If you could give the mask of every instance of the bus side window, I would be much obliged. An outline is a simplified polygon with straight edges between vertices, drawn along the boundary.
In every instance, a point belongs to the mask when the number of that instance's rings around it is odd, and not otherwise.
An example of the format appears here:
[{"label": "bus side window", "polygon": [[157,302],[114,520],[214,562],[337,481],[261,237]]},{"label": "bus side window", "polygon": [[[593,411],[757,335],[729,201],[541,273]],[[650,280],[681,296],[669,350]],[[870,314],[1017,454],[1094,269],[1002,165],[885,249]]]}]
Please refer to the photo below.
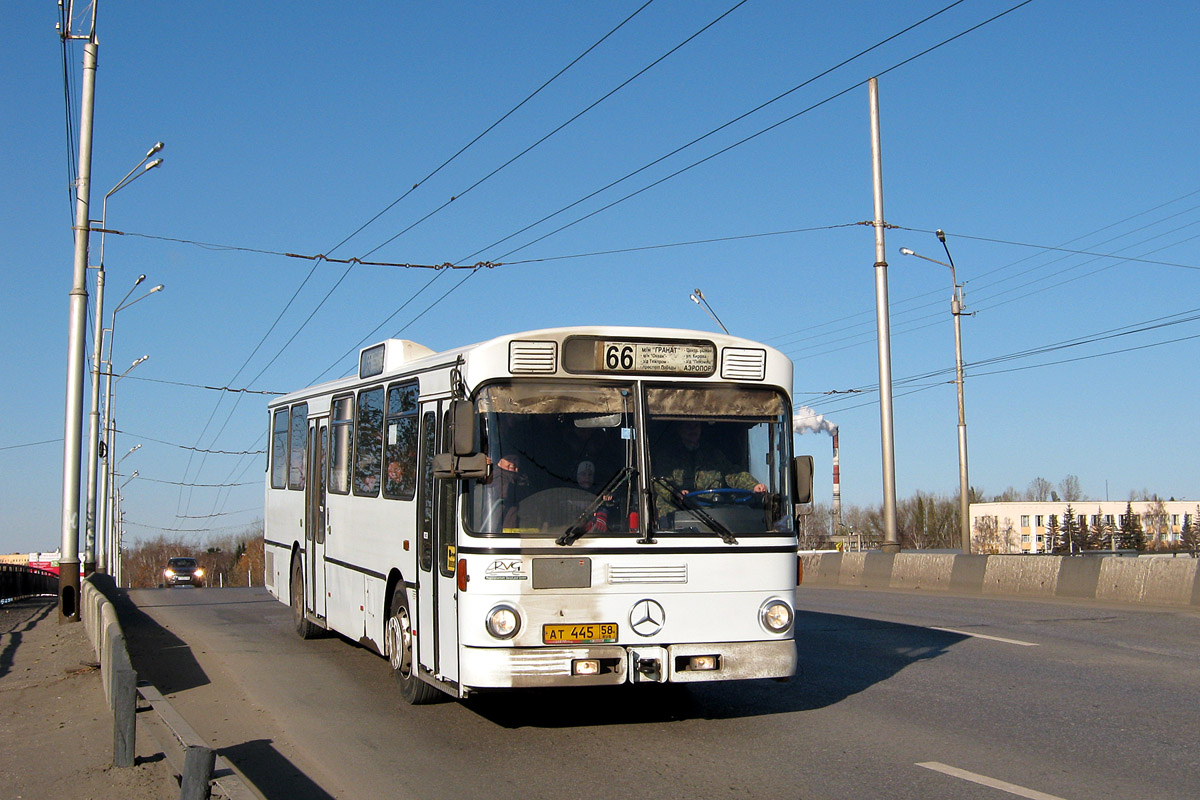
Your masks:
[{"label": "bus side window", "polygon": [[292,407],[291,412],[291,418],[290,451],[288,477],[288,489],[303,490],[305,486],[305,449],[307,445],[308,417],[308,406],[306,402]]},{"label": "bus side window", "polygon": [[283,489],[286,485],[288,450],[288,412],[286,408],[275,410],[272,427],[271,450],[271,488],[278,489]]},{"label": "bus side window", "polygon": [[416,492],[416,482],[418,426],[417,405],[418,387],[416,382],[391,385],[388,390],[384,450],[384,496],[394,499],[412,500]]},{"label": "bus side window", "polygon": [[338,494],[348,494],[350,490],[350,467],[353,426],[353,399],[350,395],[333,399],[331,426],[331,443],[329,491]]},{"label": "bus side window", "polygon": [[427,571],[431,570],[433,553],[432,540],[434,517],[434,489],[433,462],[436,451],[436,414],[429,410],[422,417],[421,444],[423,448],[421,458],[422,467],[421,471],[420,526],[419,561],[421,570]]},{"label": "bus side window", "polygon": [[355,448],[354,491],[356,495],[377,497],[380,492],[380,480],[382,475],[384,396],[384,387],[377,387],[359,392],[356,423],[357,429]]}]

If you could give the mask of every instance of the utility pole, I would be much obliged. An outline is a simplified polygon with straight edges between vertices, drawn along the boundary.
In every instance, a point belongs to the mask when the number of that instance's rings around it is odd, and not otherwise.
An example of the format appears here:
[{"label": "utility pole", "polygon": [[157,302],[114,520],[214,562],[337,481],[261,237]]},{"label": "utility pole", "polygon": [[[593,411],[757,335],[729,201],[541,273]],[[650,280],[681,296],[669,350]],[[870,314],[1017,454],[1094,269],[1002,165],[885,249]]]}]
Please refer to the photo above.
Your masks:
[{"label": "utility pole", "polygon": [[870,108],[874,196],[875,259],[875,277],[881,429],[881,447],[883,478],[883,509],[885,534],[882,550],[893,553],[901,549],[898,535],[893,420],[893,409],[887,267],[885,252],[880,126],[877,78],[871,78],[868,83]]},{"label": "utility pole", "polygon": [[84,375],[85,371],[85,336],[88,294],[86,284],[88,262],[90,182],[95,81],[97,61],[96,19],[98,0],[93,0],[90,33],[85,37],[73,37],[71,33],[71,11],[66,12],[65,29],[59,33],[65,38],[87,38],[84,45],[79,160],[76,193],[77,197],[73,278],[69,299],[68,355],[65,398],[64,453],[61,524],[61,551],[59,577],[59,622],[79,622],[79,532]]}]

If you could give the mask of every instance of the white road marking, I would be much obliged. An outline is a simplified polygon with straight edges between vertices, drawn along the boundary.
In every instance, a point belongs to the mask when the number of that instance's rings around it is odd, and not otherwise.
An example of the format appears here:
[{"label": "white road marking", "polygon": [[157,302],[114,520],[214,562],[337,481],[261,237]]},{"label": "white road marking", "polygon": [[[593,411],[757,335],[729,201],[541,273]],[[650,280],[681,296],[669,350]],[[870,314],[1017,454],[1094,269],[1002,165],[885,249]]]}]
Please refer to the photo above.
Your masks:
[{"label": "white road marking", "polygon": [[1019,640],[1000,637],[942,627],[930,626],[930,629],[969,637],[985,639],[1027,647],[1038,646],[1037,643],[1033,643]]},{"label": "white road marking", "polygon": [[992,788],[998,789],[1014,795],[1032,800],[1065,800],[1060,797],[974,773],[937,762],[918,762],[918,766]]}]

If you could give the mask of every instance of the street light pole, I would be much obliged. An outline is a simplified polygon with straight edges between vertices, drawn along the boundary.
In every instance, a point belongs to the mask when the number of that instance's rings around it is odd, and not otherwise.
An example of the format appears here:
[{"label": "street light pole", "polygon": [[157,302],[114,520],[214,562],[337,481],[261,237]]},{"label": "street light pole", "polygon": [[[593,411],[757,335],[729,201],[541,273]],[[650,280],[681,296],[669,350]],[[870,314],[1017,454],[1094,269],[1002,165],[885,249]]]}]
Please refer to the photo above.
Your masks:
[{"label": "street light pole", "polygon": [[[76,622],[80,620],[79,537],[82,420],[85,362],[85,340],[87,309],[87,271],[89,236],[90,177],[92,156],[95,84],[98,46],[96,36],[96,4],[93,4],[91,28],[84,45],[80,125],[80,138],[74,233],[73,283],[69,296],[69,314],[65,402],[59,590],[59,623]],[[64,39],[76,38],[70,32],[70,17],[61,33]]]},{"label": "street light pole", "polygon": [[[106,210],[108,198],[150,170],[162,164],[161,158],[146,165],[147,160],[165,146],[162,142],[157,142],[147,153],[145,157],[105,195],[102,204],[100,258],[97,268],[94,348],[91,375],[91,405],[89,417],[88,459],[87,463],[88,475],[86,509],[86,546],[84,564],[84,574],[94,572],[98,560],[96,551],[97,491],[100,434],[99,423],[99,383],[104,333],[102,322],[105,275],[104,266],[104,247],[106,228]],[[136,172],[145,165],[142,171]]]},{"label": "street light pole", "polygon": [[960,547],[965,554],[971,553],[971,544],[969,510],[969,489],[967,443],[967,434],[965,418],[964,385],[964,371],[962,353],[961,318],[964,314],[963,307],[962,290],[963,286],[957,282],[955,268],[946,245],[944,232],[940,229],[935,232],[946,252],[949,263],[944,262],[921,255],[908,248],[901,248],[900,254],[917,257],[947,267],[951,270],[952,284],[952,304],[951,308],[954,324],[956,364],[956,378],[958,413],[958,436],[960,495],[959,507],[960,525]]},{"label": "street light pole", "polygon": [[[104,430],[105,434],[107,457],[102,467],[102,478],[99,505],[103,516],[100,539],[104,541],[105,531],[108,531],[108,541],[111,546],[112,515],[111,502],[113,487],[112,483],[117,464],[112,463],[115,440],[115,416],[113,412],[114,399],[112,393],[113,379],[111,367],[111,352],[107,371],[107,381]],[[111,566],[111,548],[102,548],[98,551],[98,568],[103,572]],[[150,357],[145,355],[132,363],[121,375],[117,376],[117,381]],[[138,449],[134,447],[129,452]]]}]

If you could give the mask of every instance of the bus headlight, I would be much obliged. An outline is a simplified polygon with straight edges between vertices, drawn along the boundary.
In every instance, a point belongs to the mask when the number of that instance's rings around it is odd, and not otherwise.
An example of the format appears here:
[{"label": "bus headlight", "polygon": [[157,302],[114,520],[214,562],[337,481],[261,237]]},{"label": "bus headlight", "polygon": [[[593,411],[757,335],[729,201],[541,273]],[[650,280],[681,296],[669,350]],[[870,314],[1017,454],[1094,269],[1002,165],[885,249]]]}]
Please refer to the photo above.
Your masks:
[{"label": "bus headlight", "polygon": [[498,639],[505,640],[513,638],[520,630],[521,621],[518,612],[509,605],[497,605],[488,612],[486,619],[486,627],[491,636]]},{"label": "bus headlight", "polygon": [[774,633],[784,633],[791,627],[793,616],[792,608],[782,601],[775,598],[766,602],[760,610],[760,621],[766,629]]}]

